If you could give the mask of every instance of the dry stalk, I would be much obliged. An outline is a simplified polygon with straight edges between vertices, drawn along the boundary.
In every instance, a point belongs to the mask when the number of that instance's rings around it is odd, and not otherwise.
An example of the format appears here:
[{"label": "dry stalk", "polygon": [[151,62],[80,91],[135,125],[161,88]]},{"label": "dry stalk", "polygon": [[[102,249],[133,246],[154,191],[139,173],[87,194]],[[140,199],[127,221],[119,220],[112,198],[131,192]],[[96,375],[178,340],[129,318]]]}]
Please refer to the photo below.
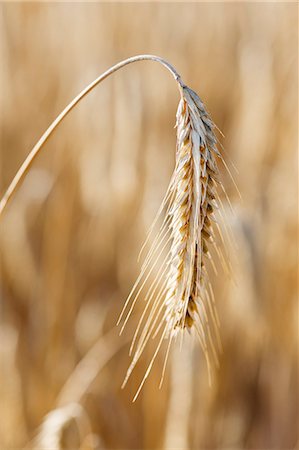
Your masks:
[{"label": "dry stalk", "polygon": [[[71,403],[63,407],[52,410],[46,416],[39,430],[38,434],[30,444],[31,448],[38,450],[61,450],[69,446],[67,442],[65,442],[66,439],[72,441],[75,439],[76,444],[76,448],[81,449],[86,437],[93,435],[89,418],[84,408],[79,403]],[[77,433],[72,433],[71,425],[76,425]],[[92,444],[92,440],[91,439],[89,448],[94,448]],[[66,437],[68,429],[71,436]]]}]

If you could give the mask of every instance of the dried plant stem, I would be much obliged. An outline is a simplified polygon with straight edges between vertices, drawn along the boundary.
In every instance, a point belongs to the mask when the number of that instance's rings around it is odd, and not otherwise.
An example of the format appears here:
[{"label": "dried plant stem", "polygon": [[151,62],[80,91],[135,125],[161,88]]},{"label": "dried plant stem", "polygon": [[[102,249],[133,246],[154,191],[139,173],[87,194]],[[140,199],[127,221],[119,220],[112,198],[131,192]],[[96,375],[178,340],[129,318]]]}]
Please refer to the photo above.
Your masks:
[{"label": "dried plant stem", "polygon": [[174,78],[177,82],[180,88],[184,86],[180,76],[172,65],[160,57],[153,55],[138,55],[124,60],[113,66],[103,73],[79,93],[66,107],[57,117],[48,128],[30,152],[18,171],[5,193],[0,202],[0,217],[6,206],[18,187],[31,166],[34,160],[41,150],[43,146],[58,126],[78,103],[99,84],[114,73],[125,66],[138,61],[149,60],[158,62],[168,69],[172,74]]}]

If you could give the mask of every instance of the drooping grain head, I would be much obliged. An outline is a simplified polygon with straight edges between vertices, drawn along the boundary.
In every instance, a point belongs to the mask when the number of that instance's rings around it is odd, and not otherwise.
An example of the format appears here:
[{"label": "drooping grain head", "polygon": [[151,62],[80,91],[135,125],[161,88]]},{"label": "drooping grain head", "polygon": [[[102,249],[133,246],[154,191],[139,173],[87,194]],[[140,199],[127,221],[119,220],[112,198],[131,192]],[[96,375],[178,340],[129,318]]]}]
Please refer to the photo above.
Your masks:
[{"label": "drooping grain head", "polygon": [[216,190],[218,174],[216,159],[222,158],[216,146],[217,141],[213,131],[214,126],[200,99],[194,91],[184,85],[177,113],[177,143],[175,168],[165,197],[159,211],[158,216],[164,211],[165,215],[162,224],[145,260],[139,277],[124,307],[123,313],[131,304],[123,325],[125,326],[139,296],[156,266],[158,266],[157,273],[146,293],[146,303],[132,342],[131,352],[136,345],[134,356],[125,380],[125,384],[150,338],[157,338],[157,347],[136,396],[140,390],[151,369],[153,363],[164,340],[168,338],[168,344],[163,373],[173,338],[181,331],[195,329],[206,358],[210,374],[210,353],[212,352],[217,365],[217,352],[214,343],[214,336],[219,344],[218,321],[215,309],[212,288],[208,278],[206,267],[207,259],[215,267],[209,251],[209,243],[216,247],[217,254],[221,257],[221,250],[216,245],[212,224],[214,220],[214,209],[217,205],[217,194]]},{"label": "drooping grain head", "polygon": [[193,91],[186,87],[183,91],[183,96],[179,104],[177,115],[177,151],[174,183],[172,189],[174,194],[170,213],[171,221],[170,225],[172,238],[170,261],[171,261],[166,298],[166,320],[169,325],[169,335],[173,334],[176,329],[186,327],[191,328],[194,323],[196,313],[198,314],[197,302],[203,282],[204,256],[208,254],[208,248],[207,243],[212,234],[210,217],[213,212],[214,189],[217,173],[215,157],[218,153],[216,146],[216,140],[212,130],[212,124],[199,98]]}]

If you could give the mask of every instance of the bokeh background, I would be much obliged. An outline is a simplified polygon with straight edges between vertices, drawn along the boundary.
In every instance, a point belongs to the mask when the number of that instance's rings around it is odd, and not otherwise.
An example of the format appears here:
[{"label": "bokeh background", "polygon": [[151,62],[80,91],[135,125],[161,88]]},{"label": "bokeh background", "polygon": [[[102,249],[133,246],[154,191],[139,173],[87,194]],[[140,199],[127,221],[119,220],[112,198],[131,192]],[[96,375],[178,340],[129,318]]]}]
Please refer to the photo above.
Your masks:
[{"label": "bokeh background", "polygon": [[24,448],[143,449],[295,449],[298,444],[298,388],[297,355],[298,325],[297,280],[298,247],[297,142],[298,102],[298,19],[296,3],[0,3],[1,92],[1,121],[0,186],[2,194],[27,154],[53,119],[81,89],[111,65],[135,54],[152,53],[164,57],[176,67],[187,84],[199,93],[225,138],[219,136],[228,161],[233,161],[238,171],[232,170],[242,196],[240,200],[228,175],[222,176],[234,209],[233,215],[223,197],[226,220],[237,244],[230,257],[234,274],[233,280],[220,270],[217,277],[211,274],[221,325],[220,330],[224,349],[212,388],[208,386],[207,372],[202,354],[192,338],[187,338],[181,351],[173,349],[163,387],[158,389],[163,358],[158,358],[137,402],[131,402],[151,355],[145,352],[126,389],[119,389],[129,364],[128,345],[139,315],[133,315],[126,334],[120,338],[115,325],[125,299],[139,273],[138,253],[165,192],[174,166],[175,148],[175,115],[179,94],[170,73],[156,63],[142,61],[127,67],[100,85],[76,108],[50,140],[2,217],[0,227],[1,265],[0,311],[0,449]]}]

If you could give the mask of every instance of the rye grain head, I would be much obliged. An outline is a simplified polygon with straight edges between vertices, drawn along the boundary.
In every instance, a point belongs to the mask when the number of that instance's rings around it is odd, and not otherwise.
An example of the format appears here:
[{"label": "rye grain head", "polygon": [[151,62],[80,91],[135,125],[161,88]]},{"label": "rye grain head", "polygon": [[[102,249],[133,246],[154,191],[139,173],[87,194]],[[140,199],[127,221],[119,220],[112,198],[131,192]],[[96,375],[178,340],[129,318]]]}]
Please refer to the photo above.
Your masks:
[{"label": "rye grain head", "polygon": [[[213,131],[214,125],[197,93],[182,84],[176,124],[177,132],[176,165],[168,189],[150,233],[154,230],[160,216],[164,213],[162,224],[146,257],[139,276],[125,304],[120,318],[123,322],[121,331],[123,330],[142,291],[146,290],[145,297],[146,303],[135,332],[130,351],[133,357],[123,385],[124,386],[150,339],[157,339],[154,353],[134,399],[136,399],[151,369],[163,342],[168,339],[161,381],[162,384],[168,356],[172,342],[179,332],[195,330],[207,362],[209,377],[211,377],[211,354],[216,365],[218,365],[218,352],[221,347],[218,330],[219,322],[215,306],[213,290],[209,280],[207,267],[217,270],[209,249],[213,246],[222,264],[225,265],[225,259],[215,236],[215,229],[222,238],[221,230],[215,220],[214,210],[218,208],[219,198],[216,187],[221,184],[218,175],[217,160],[223,160],[217,148],[217,140]],[[156,267],[155,277],[147,288],[148,281]]]},{"label": "rye grain head", "polygon": [[0,217],[28,172],[33,162],[49,138],[70,112],[87,95],[98,85],[112,74],[129,64],[139,61],[149,60],[157,62],[170,71],[178,85],[181,95],[177,113],[177,144],[175,169],[163,201],[145,244],[147,245],[162,215],[164,217],[143,264],[140,274],[123,308],[119,321],[123,321],[121,332],[126,325],[142,291],[146,291],[145,298],[146,302],[133,338],[130,353],[133,357],[124,382],[125,384],[148,343],[150,339],[154,339],[156,344],[154,353],[135,397],[138,395],[151,369],[164,340],[168,340],[161,381],[163,380],[168,355],[173,341],[181,330],[195,330],[206,358],[210,377],[210,355],[212,354],[217,366],[217,345],[220,349],[218,328],[219,324],[216,312],[213,291],[208,275],[210,267],[216,269],[210,249],[213,246],[213,255],[218,257],[223,267],[229,269],[221,248],[215,238],[215,229],[220,240],[224,241],[220,228],[214,217],[214,210],[221,202],[217,189],[217,184],[225,191],[218,177],[217,161],[221,160],[228,171],[226,164],[217,148],[217,141],[213,131],[214,125],[198,95],[186,86],[173,66],[162,58],[154,55],[138,55],[122,61],[109,68],[87,86],[68,104],[47,129],[32,149],[14,177],[0,201]]}]

